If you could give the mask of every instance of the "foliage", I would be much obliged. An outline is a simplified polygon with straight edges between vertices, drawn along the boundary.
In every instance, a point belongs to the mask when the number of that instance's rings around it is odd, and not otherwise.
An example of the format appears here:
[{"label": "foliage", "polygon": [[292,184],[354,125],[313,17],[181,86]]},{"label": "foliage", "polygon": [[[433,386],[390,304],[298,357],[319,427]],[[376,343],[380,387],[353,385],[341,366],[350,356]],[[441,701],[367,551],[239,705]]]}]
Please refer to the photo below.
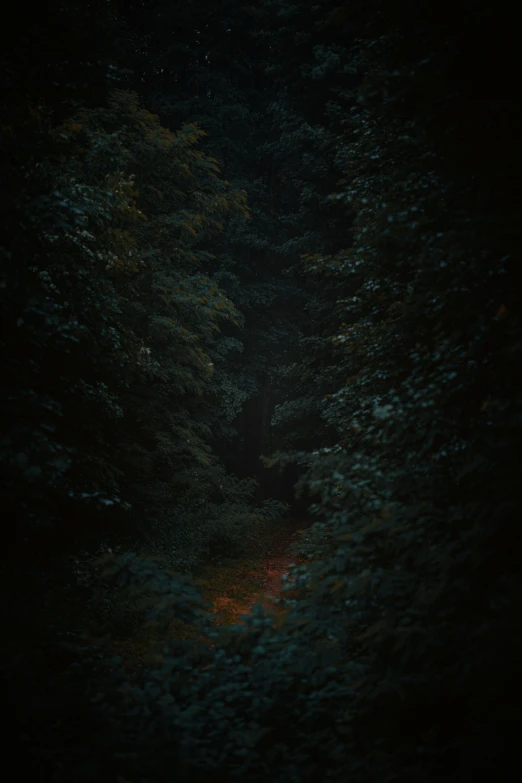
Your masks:
[{"label": "foliage", "polygon": [[[216,163],[195,149],[201,131],[185,125],[177,135],[161,127],[155,117],[141,108],[132,93],[113,91],[106,109],[84,109],[66,123],[48,131],[56,147],[53,157],[29,164],[25,176],[32,180],[23,200],[23,217],[33,228],[38,250],[25,274],[25,282],[40,300],[13,314],[16,332],[39,333],[39,357],[45,333],[49,333],[44,383],[49,395],[54,383],[58,400],[47,402],[50,432],[57,426],[51,420],[61,413],[67,423],[62,435],[65,455],[71,455],[72,469],[55,454],[53,463],[67,473],[63,492],[78,504],[96,501],[110,507],[123,499],[154,512],[153,495],[159,492],[163,508],[166,493],[179,501],[188,493],[186,467],[204,467],[215,463],[204,440],[209,430],[197,414],[197,402],[211,374],[213,364],[207,351],[222,321],[236,317],[234,307],[213,282],[199,271],[198,239],[220,229],[219,217],[226,209],[244,209],[244,197],[216,177]],[[22,248],[13,247],[7,260],[20,270],[27,239],[24,234]],[[39,477],[42,469],[25,459],[21,471]],[[34,313],[43,321],[44,330],[33,327]],[[19,438],[35,443],[23,430]],[[53,373],[62,361],[64,368]]]},{"label": "foliage", "polygon": [[251,33],[257,19],[254,9],[232,0],[217,4],[206,1],[177,8],[170,3],[156,2],[156,14],[151,16],[146,6],[136,5],[125,11],[123,35],[140,42],[133,47],[135,75],[131,83],[166,124],[173,128],[184,122],[194,122],[207,131],[201,149],[216,158],[224,175],[233,187],[248,190],[249,214],[227,214],[221,236],[212,237],[206,268],[211,278],[225,291],[238,310],[238,326],[226,325],[210,352],[216,369],[206,394],[213,447],[228,467],[243,477],[255,474],[262,484],[264,477],[258,453],[270,453],[270,412],[278,393],[280,367],[285,363],[288,351],[296,351],[298,335],[295,321],[303,300],[300,281],[296,276],[283,274],[290,262],[278,252],[280,229],[276,195],[278,174],[270,151],[264,147],[268,130],[265,114],[273,95],[272,78],[264,72],[265,45]]},{"label": "foliage", "polygon": [[[302,491],[314,496],[318,522],[303,535],[294,553],[307,561],[288,567],[281,619],[276,625],[259,604],[237,625],[217,628],[186,571],[205,553],[241,550],[242,536],[285,510],[273,502],[255,506],[256,484],[227,473],[208,445],[218,410],[229,427],[254,382],[250,366],[228,375],[229,357],[244,356],[232,330],[219,339],[218,326],[237,320],[239,330],[279,300],[281,265],[264,267],[263,286],[246,285],[266,258],[245,235],[245,194],[218,178],[217,163],[196,145],[201,132],[191,122],[172,133],[128,91],[114,91],[106,105],[75,111],[56,126],[44,120],[45,143],[26,169],[10,171],[17,193],[13,250],[5,251],[9,421],[5,450],[13,495],[25,521],[42,506],[57,517],[58,500],[101,504],[130,499],[151,540],[171,556],[166,568],[139,552],[114,559],[113,575],[127,594],[152,598],[152,620],[191,624],[202,638],[168,639],[154,665],[130,680],[114,660],[95,664],[87,651],[78,651],[90,706],[81,752],[60,757],[60,779],[97,780],[101,774],[130,781],[225,780],[319,783],[331,781],[472,781],[481,773],[493,778],[503,762],[519,769],[520,559],[516,545],[520,510],[520,323],[515,261],[519,240],[517,132],[521,123],[513,82],[516,48],[501,8],[460,0],[452,10],[396,1],[291,3],[268,0],[256,10],[241,6],[242,35],[248,19],[256,19],[261,62],[273,92],[264,150],[277,161],[268,246],[295,267],[298,253],[309,276],[307,308],[312,324],[296,313],[290,333],[303,336],[303,360],[294,344],[273,359],[293,388],[278,391],[282,452],[272,457],[273,466],[300,465]],[[180,68],[181,37],[169,62],[165,43],[147,76],[165,62],[200,111],[199,84],[214,95],[219,77],[192,55],[188,38],[189,63]],[[29,435],[14,394],[19,387],[33,401],[29,420],[51,425],[52,441],[32,437],[31,461],[16,458]],[[221,224],[245,256],[209,255]],[[280,324],[259,334],[261,372],[268,373],[269,345],[284,334]],[[183,30],[209,12],[207,35],[213,35],[209,5],[194,12],[190,2],[179,14]],[[503,47],[486,63],[480,49],[497,35]],[[29,110],[29,136],[38,137],[43,119]],[[44,749],[54,762],[60,751],[51,735]],[[156,35],[167,35],[163,3]],[[94,749],[87,765],[83,748],[87,733]],[[52,463],[53,454],[72,460],[61,470]],[[75,676],[68,671],[60,685],[64,694]],[[232,151],[236,138],[232,129],[222,147]],[[226,51],[226,39],[216,34],[217,51]],[[244,286],[246,306],[232,295]]]},{"label": "foliage", "polygon": [[[341,104],[344,122],[336,151],[345,173],[331,197],[355,215],[353,226],[340,250],[309,252],[305,260],[311,272],[341,283],[325,287],[338,322],[329,335],[340,381],[324,401],[322,411],[331,433],[312,453],[300,452],[294,457],[309,466],[302,483],[316,495],[321,518],[300,546],[311,562],[293,568],[289,578],[286,623],[276,630],[260,609],[216,639],[208,667],[182,683],[180,665],[169,659],[153,684],[146,677],[136,695],[152,709],[147,724],[153,733],[142,771],[160,782],[172,776],[284,781],[473,779],[478,768],[493,774],[501,758],[516,759],[516,731],[508,730],[518,699],[517,663],[521,650],[517,628],[521,586],[513,543],[521,503],[515,466],[519,459],[520,416],[515,367],[520,349],[517,290],[512,285],[516,207],[495,183],[510,183],[509,154],[474,157],[466,146],[467,130],[481,126],[467,64],[456,53],[467,43],[466,12],[448,19],[420,10],[411,18],[399,3],[389,15],[345,7],[337,9],[331,4],[323,23],[358,25],[359,36],[349,56],[363,77],[357,91]],[[424,106],[442,70],[456,74],[454,96]],[[434,53],[426,64],[417,62],[417,49]],[[496,143],[509,143],[501,125]],[[171,729],[168,745],[162,740],[165,724]],[[460,46],[442,48],[440,41],[450,39]],[[292,21],[296,7],[281,7]]]},{"label": "foliage", "polygon": [[321,415],[323,395],[336,389],[343,378],[328,338],[338,317],[331,302],[346,289],[345,281],[309,276],[303,282],[301,255],[305,253],[334,253],[341,248],[351,217],[337,201],[329,198],[342,170],[342,159],[337,153],[344,95],[357,80],[357,73],[353,71],[345,38],[331,30],[325,32],[317,28],[324,15],[324,4],[295,3],[287,7],[277,1],[265,3],[256,35],[268,50],[267,70],[275,80],[274,96],[269,106],[270,136],[264,146],[265,154],[274,160],[277,168],[277,205],[280,216],[276,250],[288,260],[303,291],[303,313],[293,315],[300,339],[299,347],[286,356],[274,409],[274,449],[310,449],[319,440],[326,445],[334,434]]}]

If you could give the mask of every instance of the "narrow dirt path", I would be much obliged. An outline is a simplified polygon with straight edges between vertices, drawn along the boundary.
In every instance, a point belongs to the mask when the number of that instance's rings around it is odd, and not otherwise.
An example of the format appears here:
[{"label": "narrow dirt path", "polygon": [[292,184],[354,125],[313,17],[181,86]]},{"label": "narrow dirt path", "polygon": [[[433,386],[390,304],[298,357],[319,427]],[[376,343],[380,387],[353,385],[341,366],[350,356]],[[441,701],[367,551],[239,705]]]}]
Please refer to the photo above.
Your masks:
[{"label": "narrow dirt path", "polygon": [[[274,615],[274,620],[281,612],[281,608],[271,599],[282,598],[283,577],[292,562],[299,562],[290,552],[291,545],[298,540],[299,531],[303,530],[310,524],[300,520],[290,520],[282,523],[268,532],[262,541],[253,542],[252,554],[242,558],[226,560],[204,567],[196,580],[206,601],[211,604],[216,624],[222,626],[243,623],[241,617],[250,613],[254,605],[261,601],[266,612]],[[154,661],[157,656],[156,649],[160,640],[151,638],[144,629],[131,638],[110,645],[112,653],[122,657],[129,675],[146,662]],[[166,634],[182,639],[193,637],[193,628],[175,620]]]},{"label": "narrow dirt path", "polygon": [[257,557],[249,557],[205,568],[198,582],[207,600],[212,604],[217,624],[222,625],[236,624],[241,622],[241,616],[250,613],[254,605],[261,601],[267,612],[278,613],[278,607],[270,598],[280,598],[283,584],[282,577],[288,570],[289,565],[296,560],[290,552],[290,545],[298,539],[298,532],[307,527],[307,523],[300,520],[289,520],[271,531],[263,546],[265,554]]},{"label": "narrow dirt path", "polygon": [[[264,575],[262,579],[262,593],[273,598],[281,598],[283,582],[282,577],[288,570],[289,565],[297,560],[290,554],[290,546],[298,540],[299,531],[303,529],[303,521],[297,521],[294,523],[289,523],[282,528],[280,535],[275,538],[272,547],[269,551],[264,561]],[[263,603],[266,611],[275,612],[277,605],[266,597]]]}]

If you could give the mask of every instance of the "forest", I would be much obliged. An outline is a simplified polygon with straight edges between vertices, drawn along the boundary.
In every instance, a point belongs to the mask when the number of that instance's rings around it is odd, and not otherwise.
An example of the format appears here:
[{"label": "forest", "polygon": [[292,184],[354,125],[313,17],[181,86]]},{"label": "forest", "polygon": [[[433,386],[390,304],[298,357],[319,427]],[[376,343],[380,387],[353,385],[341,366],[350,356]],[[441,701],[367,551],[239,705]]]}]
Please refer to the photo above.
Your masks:
[{"label": "forest", "polygon": [[0,569],[2,624],[0,675],[4,697],[4,767],[22,780],[49,783],[463,783],[520,776],[522,621],[522,327],[520,310],[521,156],[520,44],[513,9],[506,1],[456,0],[450,5],[405,0],[52,0],[30,7],[15,4],[2,24],[0,58],[1,509],[5,536]]}]

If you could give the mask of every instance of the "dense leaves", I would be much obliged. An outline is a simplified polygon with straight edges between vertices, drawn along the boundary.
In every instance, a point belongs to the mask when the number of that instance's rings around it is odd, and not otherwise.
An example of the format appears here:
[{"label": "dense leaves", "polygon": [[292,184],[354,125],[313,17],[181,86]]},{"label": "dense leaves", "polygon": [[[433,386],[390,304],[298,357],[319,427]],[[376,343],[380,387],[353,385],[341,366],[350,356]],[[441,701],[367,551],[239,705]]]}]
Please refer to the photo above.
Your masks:
[{"label": "dense leaves", "polygon": [[265,47],[253,35],[254,9],[232,0],[216,5],[213,1],[186,5],[181,8],[165,2],[155,3],[157,15],[152,17],[147,6],[138,4],[124,11],[124,35],[139,43],[132,54],[136,78],[131,81],[144,100],[170,128],[185,122],[195,122],[207,132],[201,148],[217,160],[224,176],[235,188],[248,190],[249,214],[227,214],[221,236],[213,237],[208,247],[211,254],[206,265],[207,272],[230,297],[238,310],[238,326],[227,325],[211,351],[216,368],[206,398],[212,409],[209,420],[213,433],[212,445],[228,466],[242,477],[256,474],[262,484],[267,478],[259,462],[259,452],[268,453],[271,448],[269,419],[278,391],[280,369],[288,353],[296,350],[299,333],[298,311],[303,305],[302,284],[289,273],[290,260],[277,252],[280,241],[280,208],[276,193],[278,187],[275,166],[264,146],[271,131],[265,116],[273,95],[272,78],[264,71]]},{"label": "dense leaves", "polygon": [[[67,551],[94,529],[123,545],[105,564],[121,601],[140,599],[151,623],[167,630],[175,620],[193,629],[190,638],[167,637],[153,663],[130,680],[118,663],[75,648],[80,674],[64,673],[63,691],[80,676],[94,751],[87,765],[82,747],[65,751],[51,732],[34,755],[50,760],[55,780],[115,778],[132,781],[208,780],[275,781],[472,781],[482,772],[493,778],[504,763],[520,769],[518,748],[521,638],[518,521],[520,517],[521,335],[516,257],[519,244],[518,139],[521,130],[514,42],[500,8],[459,0],[452,11],[394,0],[359,3],[266,1],[256,8],[230,1],[219,10],[210,4],[123,3],[114,36],[123,63],[136,69],[126,85],[67,106],[57,122],[35,99],[17,108],[16,125],[4,116],[3,144],[12,153],[6,171],[16,199],[3,201],[10,229],[2,248],[6,371],[5,499],[21,546],[42,523],[68,537]],[[296,545],[277,624],[259,605],[236,626],[218,627],[188,575],[206,555],[244,552],[248,533],[283,510],[275,500],[260,504],[258,486],[243,467],[246,440],[275,469],[294,469],[317,520]],[[18,577],[14,616],[19,610],[24,561],[19,551],[7,574]],[[132,551],[117,520],[134,529],[138,552]],[[490,46],[495,57],[483,59],[481,46]],[[134,43],[126,62],[123,41]]]}]

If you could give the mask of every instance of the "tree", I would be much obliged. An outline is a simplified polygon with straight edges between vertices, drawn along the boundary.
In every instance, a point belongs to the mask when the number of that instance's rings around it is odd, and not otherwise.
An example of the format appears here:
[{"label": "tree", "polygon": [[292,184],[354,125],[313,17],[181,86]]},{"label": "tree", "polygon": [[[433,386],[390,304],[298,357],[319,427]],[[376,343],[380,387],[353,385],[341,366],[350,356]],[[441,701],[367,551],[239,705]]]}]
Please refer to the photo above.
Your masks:
[{"label": "tree", "polygon": [[[62,778],[99,780],[100,770],[126,779],[280,781],[472,781],[479,770],[492,776],[504,760],[519,768],[520,561],[515,544],[520,514],[520,322],[515,260],[519,237],[517,132],[521,118],[511,77],[516,75],[514,35],[504,27],[503,9],[463,0],[447,16],[443,9],[402,2],[341,3],[328,0],[311,5],[268,1],[255,11],[226,4],[259,23],[263,68],[274,93],[263,155],[276,160],[270,192],[271,219],[248,237],[239,180],[247,147],[238,144],[238,178],[230,185],[220,179],[211,156],[195,145],[199,131],[191,124],[173,134],[129,92],[114,92],[107,107],[83,110],[48,136],[54,158],[33,181],[43,205],[50,203],[65,245],[44,251],[37,223],[30,249],[46,262],[48,307],[60,304],[68,257],[74,258],[70,298],[89,332],[77,334],[90,387],[102,380],[103,426],[97,429],[92,414],[71,433],[76,445],[88,441],[102,465],[124,468],[97,476],[83,452],[76,475],[65,471],[59,490],[70,480],[101,481],[107,499],[114,484],[134,497],[143,514],[151,509],[196,548],[211,547],[213,533],[244,532],[256,521],[246,500],[256,487],[227,474],[210,450],[206,426],[215,426],[217,412],[242,405],[247,384],[231,360],[236,332],[216,339],[216,325],[244,308],[246,327],[278,300],[270,297],[288,268],[312,281],[298,289],[315,324],[290,307],[292,334],[305,333],[302,361],[296,342],[273,356],[295,388],[276,390],[284,453],[273,455],[274,464],[299,463],[319,520],[303,537],[295,552],[305,561],[289,568],[282,616],[277,624],[258,606],[238,625],[219,630],[190,580],[129,552],[111,560],[112,576],[121,587],[152,596],[152,619],[192,623],[194,637],[168,640],[155,664],[128,681],[116,662],[82,657],[93,719],[91,763],[73,753],[62,760]],[[187,114],[202,110],[201,86],[216,95],[219,73],[179,44],[167,58],[168,40],[145,56],[147,70],[157,53],[170,87],[185,80]],[[97,249],[122,261],[79,278],[90,262],[88,236],[77,246],[76,208],[96,225]],[[66,392],[50,370],[39,387],[64,401],[66,427],[80,398],[69,363]],[[184,31],[207,31],[190,44],[228,52],[212,25],[189,27],[199,12],[189,2],[179,16]],[[18,311],[12,306],[10,356],[15,371],[41,375],[38,363],[16,363]],[[63,357],[69,309],[54,333],[45,321],[49,355]],[[502,43],[497,57],[485,63],[477,54],[494,32]],[[271,252],[287,260],[270,268],[261,287],[250,283]],[[257,333],[261,368],[268,369],[270,335],[264,325]],[[235,255],[212,243],[221,222]],[[174,114],[178,106],[163,84],[157,93]],[[81,174],[90,209],[72,192]],[[271,251],[252,251],[263,226]],[[206,376],[210,359],[222,373],[215,387]],[[58,744],[45,734],[47,757],[56,758]],[[162,36],[174,17],[161,5]],[[244,247],[245,273],[235,266],[238,247]],[[233,131],[221,147],[233,154]],[[104,326],[106,312],[117,335]]]},{"label": "tree", "polygon": [[[331,151],[344,171],[330,197],[346,211],[347,232],[335,249],[303,247],[310,272],[340,283],[320,288],[331,311],[340,315],[331,319],[330,341],[339,376],[321,406],[326,425],[313,451],[293,455],[310,465],[303,482],[316,496],[321,519],[301,545],[311,563],[292,568],[286,622],[275,630],[260,611],[220,640],[206,660],[207,668],[182,690],[177,684],[182,672],[164,680],[172,661],[159,673],[160,691],[170,706],[147,722],[157,743],[150,748],[144,768],[159,782],[173,772],[188,780],[194,772],[244,780],[451,780],[474,779],[478,767],[492,774],[506,756],[518,767],[515,717],[519,696],[517,620],[521,596],[518,560],[512,553],[521,498],[515,470],[520,458],[518,289],[513,284],[518,202],[513,197],[511,168],[516,160],[511,129],[520,120],[511,91],[502,88],[502,123],[481,122],[498,108],[488,94],[477,101],[484,69],[476,57],[476,42],[503,16],[492,9],[481,15],[475,3],[462,3],[451,16],[409,4],[329,5],[311,7],[308,28],[325,30],[331,25],[353,40],[348,60],[361,79],[339,103],[341,127]],[[512,74],[512,40],[505,36],[495,79]],[[303,6],[278,6],[292,27]],[[318,385],[332,380],[330,362],[317,369]],[[165,720],[173,728],[169,754],[161,740]],[[439,89],[440,76],[451,76],[452,90]],[[198,748],[193,764],[187,749]],[[145,682],[139,696],[148,700]]]},{"label": "tree", "polygon": [[218,7],[211,3],[186,4],[182,9],[158,2],[154,16],[145,7],[135,6],[125,14],[125,35],[136,41],[133,85],[167,125],[174,128],[181,122],[195,122],[207,132],[201,149],[215,158],[231,186],[248,191],[249,214],[228,214],[221,237],[212,237],[206,270],[234,303],[239,314],[238,326],[226,326],[214,349],[215,372],[206,399],[212,406],[208,421],[214,435],[212,444],[230,469],[245,477],[255,474],[262,484],[267,478],[258,457],[271,449],[270,418],[279,387],[278,368],[285,363],[283,348],[295,351],[298,337],[294,313],[287,315],[290,306],[297,312],[304,304],[299,277],[284,272],[290,265],[289,259],[278,252],[280,215],[275,192],[277,176],[272,152],[264,146],[270,132],[265,112],[274,95],[273,79],[262,70],[267,55],[265,44],[254,35],[257,15],[252,7],[230,1]]}]

